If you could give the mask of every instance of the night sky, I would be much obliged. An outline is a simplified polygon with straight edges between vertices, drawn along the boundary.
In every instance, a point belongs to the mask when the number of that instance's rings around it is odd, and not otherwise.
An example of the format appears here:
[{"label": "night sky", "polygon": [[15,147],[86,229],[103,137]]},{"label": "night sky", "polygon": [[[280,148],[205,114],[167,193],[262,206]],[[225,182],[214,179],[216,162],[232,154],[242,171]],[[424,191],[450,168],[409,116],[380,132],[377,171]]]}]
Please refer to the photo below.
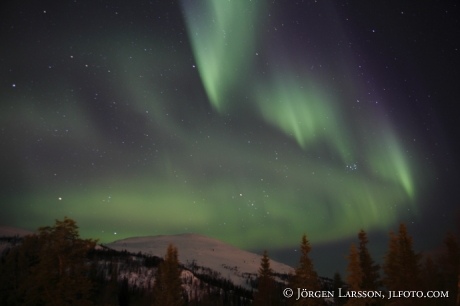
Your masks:
[{"label": "night sky", "polygon": [[418,250],[436,248],[448,228],[455,231],[458,212],[458,87],[460,79],[459,51],[460,43],[459,9],[455,1],[274,1],[142,1],[73,1],[6,1],[1,11],[0,84],[0,223],[32,230],[67,216],[76,220],[83,237],[99,238],[102,243],[128,237],[191,232],[210,236],[250,251],[269,250],[273,258],[294,265],[300,256],[296,250],[304,232],[313,244],[312,256],[320,275],[329,276],[345,264],[343,256],[361,228],[368,232],[372,253],[379,262],[387,247],[387,233],[405,222]]}]

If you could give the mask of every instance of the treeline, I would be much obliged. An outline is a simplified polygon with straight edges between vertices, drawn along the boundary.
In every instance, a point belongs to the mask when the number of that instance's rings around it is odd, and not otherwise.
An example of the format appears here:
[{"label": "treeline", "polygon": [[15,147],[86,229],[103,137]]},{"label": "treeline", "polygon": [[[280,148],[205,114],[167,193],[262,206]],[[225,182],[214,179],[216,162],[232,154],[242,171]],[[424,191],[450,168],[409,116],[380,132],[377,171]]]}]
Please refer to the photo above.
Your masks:
[{"label": "treeline", "polygon": [[252,305],[252,290],[235,285],[211,269],[208,274],[203,267],[194,267],[203,273],[193,273],[184,266],[179,264],[177,249],[171,244],[168,248],[164,259],[139,253],[135,254],[124,251],[117,251],[98,245],[96,240],[79,238],[78,227],[75,221],[66,217],[63,221],[56,220],[56,225],[37,229],[39,234],[11,239],[5,237],[4,241],[15,245],[2,254],[0,264],[0,305],[209,305]]},{"label": "treeline", "polygon": [[[384,262],[382,267],[375,263],[367,249],[368,239],[364,229],[358,233],[358,247],[353,243],[350,248],[348,258],[346,281],[343,281],[341,275],[337,272],[334,276],[332,297],[324,298],[312,297],[307,293],[298,299],[299,294],[298,288],[317,293],[323,296],[328,296],[322,290],[330,290],[320,280],[308,255],[311,250],[310,244],[304,234],[301,243],[301,255],[299,263],[293,275],[289,278],[287,288],[293,289],[293,296],[287,300],[287,305],[323,305],[327,303],[334,305],[402,305],[451,306],[460,305],[460,251],[458,243],[453,234],[448,232],[443,242],[442,253],[435,258],[414,251],[412,237],[408,234],[406,226],[402,222],[397,233],[390,232],[389,247],[384,257]],[[276,292],[273,274],[270,268],[268,254],[265,252],[262,258],[258,281],[258,291],[254,297],[254,305],[283,305],[285,299]],[[429,298],[419,297],[430,291],[447,292],[447,297]],[[389,299],[390,296],[402,291],[406,292],[406,296]],[[363,296],[358,293],[371,292],[368,296]]]},{"label": "treeline", "polygon": [[[300,245],[301,255],[296,269],[289,275],[277,274],[270,268],[270,258],[265,250],[256,277],[247,276],[247,287],[236,286],[229,280],[222,277],[219,273],[192,263],[187,266],[179,264],[178,251],[173,245],[169,245],[164,259],[139,253],[135,254],[124,251],[116,251],[97,245],[97,240],[80,239],[75,221],[66,217],[63,221],[56,220],[55,226],[38,228],[38,234],[8,240],[14,245],[0,259],[0,305],[223,305],[416,305],[442,305],[450,306],[459,305],[459,290],[460,252],[458,243],[453,234],[448,233],[445,238],[442,252],[435,258],[414,251],[412,238],[408,233],[405,225],[401,223],[398,232],[389,234],[389,245],[382,267],[375,263],[367,248],[369,242],[364,229],[358,233],[358,243],[351,245],[348,257],[347,274],[344,281],[338,272],[332,281],[319,277],[309,256],[311,247],[306,235],[302,237]],[[448,297],[434,299],[414,298],[385,299],[378,297],[355,298],[352,292],[383,292],[386,296],[393,291],[448,291]],[[323,297],[303,297],[298,299],[298,288],[312,292],[323,292]],[[292,298],[286,298],[286,288],[293,288]],[[333,296],[324,297],[324,292],[333,292]]]}]

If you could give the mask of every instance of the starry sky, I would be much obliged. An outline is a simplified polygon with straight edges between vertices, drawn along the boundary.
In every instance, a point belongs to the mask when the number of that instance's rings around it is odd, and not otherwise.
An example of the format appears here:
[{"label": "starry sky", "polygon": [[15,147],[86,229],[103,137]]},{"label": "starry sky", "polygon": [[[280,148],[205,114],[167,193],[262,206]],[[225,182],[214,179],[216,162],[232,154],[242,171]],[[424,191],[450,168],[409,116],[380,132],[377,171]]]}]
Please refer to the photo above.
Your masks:
[{"label": "starry sky", "polygon": [[320,275],[330,276],[345,263],[343,256],[361,228],[368,232],[372,252],[379,261],[387,246],[387,233],[405,221],[418,249],[435,248],[447,229],[456,230],[455,217],[458,213],[458,132],[456,107],[459,77],[459,8],[453,1],[403,3],[399,1],[371,2],[337,0],[285,1],[85,1],[6,2],[1,12],[0,89],[0,223],[27,229],[49,224],[66,216],[77,220],[82,237],[99,238],[102,243],[128,237],[191,232],[210,236],[250,251],[270,250],[273,258],[292,265],[298,260],[297,245],[305,232],[315,248],[312,254]]}]

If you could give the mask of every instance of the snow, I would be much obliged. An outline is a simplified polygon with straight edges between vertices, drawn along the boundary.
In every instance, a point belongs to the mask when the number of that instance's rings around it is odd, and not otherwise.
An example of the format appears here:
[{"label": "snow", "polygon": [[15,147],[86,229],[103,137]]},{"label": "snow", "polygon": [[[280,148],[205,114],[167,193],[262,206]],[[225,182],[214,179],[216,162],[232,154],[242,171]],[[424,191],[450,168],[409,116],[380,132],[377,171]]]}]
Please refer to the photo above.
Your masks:
[{"label": "snow", "polygon": [[[21,237],[32,234],[36,234],[34,232],[9,226],[0,226],[0,237]],[[7,240],[1,239],[0,242],[0,254],[2,254],[8,249],[17,243],[10,240]]]},{"label": "snow", "polygon": [[[256,254],[245,251],[215,239],[197,234],[180,234],[182,235],[163,236],[165,235],[129,238],[112,242],[105,246],[119,251],[126,250],[133,253],[141,252],[144,254],[151,255],[163,258],[166,252],[167,247],[171,243],[178,249],[179,261],[187,267],[191,267],[193,263],[199,266],[209,268],[221,274],[221,277],[229,279],[236,285],[247,287],[246,280],[249,277],[255,279],[260,265],[261,255]],[[293,271],[293,268],[284,264],[270,260],[271,267],[276,273],[287,274]]]},{"label": "snow", "polygon": [[28,235],[35,234],[35,232],[23,229],[16,228],[9,226],[0,226],[0,237],[9,237],[20,236],[20,237]]},{"label": "snow", "polygon": [[[212,238],[196,234],[181,234],[168,236],[164,235],[156,236],[137,237],[118,240],[106,245],[109,248],[120,251],[125,250],[132,253],[136,253],[140,252],[144,254],[164,258],[168,246],[171,242],[178,249],[179,261],[194,273],[209,274],[210,269],[220,274],[220,277],[231,280],[234,285],[249,287],[247,283],[248,278],[256,279],[261,259],[261,255],[245,251],[233,246]],[[8,226],[0,226],[0,237],[13,237],[17,236],[21,237],[26,235],[35,234],[34,232]],[[286,274],[293,272],[293,268],[284,264],[270,260],[271,267],[275,273]],[[12,245],[6,241],[0,241],[0,253]],[[144,275],[148,283],[152,281],[152,275]],[[133,276],[123,275],[128,277],[133,282]],[[143,271],[143,273],[152,273]]]}]

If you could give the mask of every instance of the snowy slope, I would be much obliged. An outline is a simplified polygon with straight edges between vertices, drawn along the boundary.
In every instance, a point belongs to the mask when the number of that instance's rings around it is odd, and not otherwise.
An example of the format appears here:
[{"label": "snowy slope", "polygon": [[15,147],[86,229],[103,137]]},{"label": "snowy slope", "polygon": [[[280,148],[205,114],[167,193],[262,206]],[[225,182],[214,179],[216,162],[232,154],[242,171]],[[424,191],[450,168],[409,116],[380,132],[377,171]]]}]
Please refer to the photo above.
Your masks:
[{"label": "snowy slope", "polygon": [[[5,237],[22,237],[27,235],[34,234],[34,232],[9,226],[0,226],[0,237],[4,238]],[[6,249],[10,248],[16,244],[18,242],[14,239],[0,239],[0,254],[4,254],[2,253],[6,251]]]},{"label": "snowy slope", "polygon": [[[124,250],[134,253],[141,252],[145,254],[157,256],[163,258],[170,242],[178,249],[179,261],[186,266],[190,266],[193,262],[197,265],[209,268],[220,273],[223,278],[228,278],[236,285],[247,287],[246,280],[249,275],[254,279],[260,266],[261,255],[259,255],[245,251],[212,238],[195,234],[180,234],[182,235],[162,236],[154,236],[130,238],[116,241],[105,246],[119,251]],[[293,268],[284,264],[270,260],[271,266],[275,273],[287,274],[293,270]]]},{"label": "snowy slope", "polygon": [[23,229],[16,228],[9,226],[0,226],[0,237],[9,237],[20,236],[20,237],[32,234],[36,233],[34,232]]}]

